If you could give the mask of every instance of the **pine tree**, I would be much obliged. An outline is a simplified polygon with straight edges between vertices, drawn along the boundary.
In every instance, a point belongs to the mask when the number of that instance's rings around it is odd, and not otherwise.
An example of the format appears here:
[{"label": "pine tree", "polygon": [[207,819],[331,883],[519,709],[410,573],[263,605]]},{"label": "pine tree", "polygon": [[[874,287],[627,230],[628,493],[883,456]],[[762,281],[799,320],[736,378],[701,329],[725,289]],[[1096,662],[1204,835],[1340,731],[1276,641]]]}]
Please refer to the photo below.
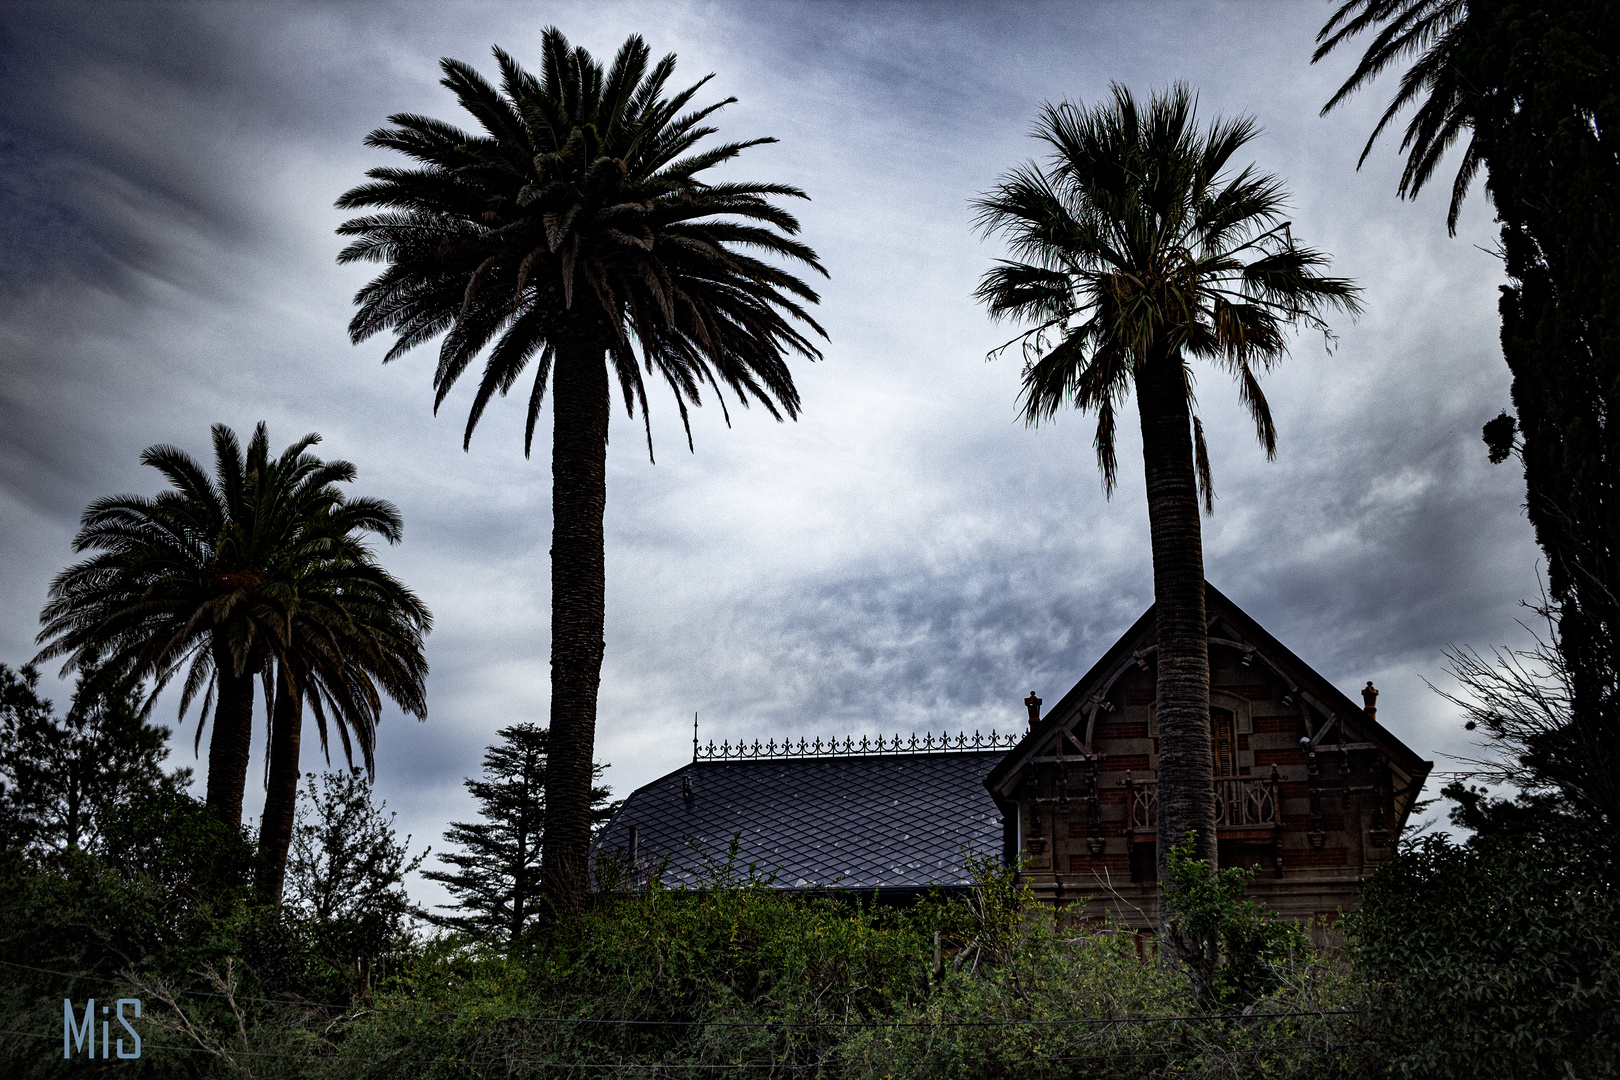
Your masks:
[{"label": "pine tree", "polygon": [[[531,723],[502,728],[498,733],[503,742],[486,749],[483,780],[468,778],[464,783],[479,805],[480,822],[452,823],[444,838],[464,850],[438,857],[455,870],[425,871],[423,877],[443,883],[458,898],[455,905],[439,905],[460,914],[426,916],[434,924],[511,942],[518,939],[537,917],[542,889],[539,870],[545,817],[545,793],[549,731]],[[620,802],[609,803],[610,788],[593,785],[590,792],[592,831],[615,813]],[[599,777],[603,766],[595,765],[592,777]]]}]

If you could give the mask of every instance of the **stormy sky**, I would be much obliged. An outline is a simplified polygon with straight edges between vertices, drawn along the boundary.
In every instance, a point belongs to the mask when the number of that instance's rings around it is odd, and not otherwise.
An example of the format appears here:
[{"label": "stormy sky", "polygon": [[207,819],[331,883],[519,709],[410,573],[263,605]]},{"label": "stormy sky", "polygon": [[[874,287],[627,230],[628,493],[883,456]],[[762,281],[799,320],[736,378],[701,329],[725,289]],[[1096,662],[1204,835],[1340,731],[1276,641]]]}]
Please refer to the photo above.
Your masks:
[{"label": "stormy sky", "polygon": [[[824,361],[795,368],[805,410],[795,424],[706,400],[688,453],[671,400],[653,396],[654,465],[636,421],[615,413],[608,464],[608,616],[597,747],[620,795],[688,761],[694,711],[705,739],[1015,728],[1030,688],[1054,701],[1140,613],[1152,596],[1138,436],[1123,426],[1119,491],[1105,499],[1091,447],[1093,422],[1073,413],[1031,430],[1016,417],[1019,361],[985,356],[1018,328],[991,324],[970,293],[1002,248],[972,232],[970,200],[1039,149],[1028,134],[1043,101],[1096,102],[1115,80],[1142,94],[1186,79],[1205,117],[1251,113],[1265,130],[1247,158],[1286,181],[1294,232],[1365,288],[1365,315],[1334,320],[1335,342],[1307,333],[1265,382],[1281,438],[1268,463],[1225,375],[1203,369],[1197,385],[1219,499],[1204,528],[1208,578],[1347,693],[1374,679],[1384,722],[1426,758],[1469,751],[1456,711],[1424,685],[1446,684],[1443,647],[1518,643],[1539,568],[1517,467],[1488,465],[1478,428],[1509,402],[1497,336],[1495,230],[1482,192],[1471,195],[1454,239],[1443,226],[1450,173],[1414,203],[1397,201],[1394,141],[1355,161],[1393,82],[1317,116],[1354,57],[1309,65],[1314,34],[1331,8],[1318,4],[658,4],[0,5],[0,662],[29,660],[49,579],[67,563],[80,512],[98,496],[159,490],[139,451],[166,442],[206,457],[210,424],[268,422],[275,447],[319,431],[322,454],[357,464],[356,492],[393,500],[406,521],[405,542],[380,554],[434,609],[428,721],[389,716],[378,735],[378,789],[419,848],[473,808],[462,785],[499,727],[548,715],[549,451],[523,458],[521,400],[491,407],[466,453],[460,446],[470,384],[432,413],[432,346],[383,367],[384,340],[350,345],[351,297],[376,268],[337,266],[334,198],[391,156],[361,143],[392,112],[412,111],[463,123],[436,67],[448,55],[493,72],[493,43],[538,69],[541,32],[552,23],[605,60],[632,31],[679,58],[677,84],[715,73],[702,98],[737,97],[718,117],[723,137],[776,136],[718,174],[800,185],[803,235],[831,271],[816,316],[830,331]],[[195,714],[177,731],[173,762],[191,765]],[[256,825],[261,764],[255,761],[248,806]]]}]

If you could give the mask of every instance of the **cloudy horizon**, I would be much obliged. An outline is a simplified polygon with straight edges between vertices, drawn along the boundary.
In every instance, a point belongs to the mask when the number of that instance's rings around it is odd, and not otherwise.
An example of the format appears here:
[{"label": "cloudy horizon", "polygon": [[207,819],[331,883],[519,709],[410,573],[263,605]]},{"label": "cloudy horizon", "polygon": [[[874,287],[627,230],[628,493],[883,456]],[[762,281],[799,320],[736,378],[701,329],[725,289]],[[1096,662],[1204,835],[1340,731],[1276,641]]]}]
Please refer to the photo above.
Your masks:
[{"label": "cloudy horizon", "polygon": [[[1354,58],[1309,65],[1314,34],[1332,8],[1317,4],[416,4],[7,4],[0,8],[0,208],[7,229],[0,260],[0,663],[28,661],[50,578],[68,563],[80,512],[99,496],[159,490],[139,451],[166,442],[206,459],[210,424],[267,424],[277,449],[314,430],[323,456],[357,464],[355,492],[392,500],[405,518],[405,542],[378,554],[434,610],[427,722],[391,714],[379,730],[377,788],[418,850],[475,810],[462,786],[501,727],[548,716],[549,447],[522,457],[522,401],[492,404],[465,453],[466,385],[432,415],[432,346],[384,367],[385,340],[348,344],[352,294],[377,268],[337,265],[336,196],[393,157],[362,142],[390,113],[413,111],[464,124],[436,66],[443,55],[492,71],[492,43],[534,68],[547,24],[606,60],[630,32],[679,57],[678,86],[715,72],[702,99],[738,98],[717,117],[722,138],[777,137],[723,167],[726,175],[798,184],[812,200],[791,206],[829,271],[815,316],[830,332],[822,362],[795,366],[804,415],[780,425],[759,409],[698,409],[689,454],[671,401],[651,397],[656,464],[649,462],[639,420],[614,413],[608,464],[608,616],[597,747],[619,796],[690,760],[693,713],[706,740],[1020,728],[1024,693],[1058,699],[1152,601],[1139,438],[1123,424],[1118,492],[1104,497],[1085,417],[1070,413],[1030,430],[1017,419],[1019,360],[985,358],[1018,328],[990,323],[971,291],[1002,247],[974,233],[970,200],[1040,149],[1027,135],[1043,101],[1097,102],[1116,81],[1142,95],[1183,79],[1199,93],[1202,118],[1252,113],[1264,129],[1249,157],[1289,188],[1293,231],[1365,288],[1363,317],[1332,319],[1336,341],[1305,333],[1264,384],[1280,432],[1277,459],[1268,463],[1226,377],[1206,367],[1197,383],[1219,500],[1204,526],[1208,579],[1347,693],[1377,682],[1381,721],[1442,771],[1471,745],[1455,710],[1424,684],[1448,685],[1443,648],[1520,644],[1539,565],[1516,465],[1490,466],[1478,429],[1509,402],[1495,306],[1502,277],[1490,207],[1476,186],[1453,239],[1444,228],[1450,173],[1413,203],[1396,199],[1396,140],[1381,142],[1358,173],[1355,159],[1394,85],[1385,79],[1324,119],[1317,115]],[[193,763],[194,713],[175,733],[173,764]],[[262,758],[254,758],[247,814],[257,826]],[[172,699],[155,716],[174,727]]]}]

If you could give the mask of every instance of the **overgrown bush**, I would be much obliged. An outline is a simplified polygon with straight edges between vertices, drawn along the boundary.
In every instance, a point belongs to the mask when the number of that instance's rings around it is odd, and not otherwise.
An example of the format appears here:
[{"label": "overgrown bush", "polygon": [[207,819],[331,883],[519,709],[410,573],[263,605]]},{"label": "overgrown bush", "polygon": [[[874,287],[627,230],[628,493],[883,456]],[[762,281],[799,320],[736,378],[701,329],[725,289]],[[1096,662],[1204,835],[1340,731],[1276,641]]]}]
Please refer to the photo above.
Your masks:
[{"label": "overgrown bush", "polygon": [[[988,860],[973,863],[976,886],[967,898],[929,897],[903,908],[852,895],[795,896],[775,890],[770,880],[728,858],[713,864],[701,888],[673,891],[654,879],[638,889],[598,894],[592,908],[505,948],[454,933],[431,940],[375,979],[369,1003],[320,978],[317,942],[298,919],[274,919],[250,901],[213,915],[212,930],[182,972],[169,963],[135,972],[131,991],[147,1003],[147,1051],[134,1075],[275,1078],[595,1077],[605,1072],[677,1077],[736,1067],[752,1075],[961,1080],[1062,1077],[1344,1077],[1377,1075],[1356,1010],[1358,986],[1343,960],[1298,952],[1266,952],[1269,976],[1245,1012],[1226,1006],[1202,1012],[1183,969],[1165,967],[1126,930],[1080,924],[1035,902],[1012,871]],[[55,1076],[61,1068],[37,1042],[7,1044],[18,1075]]]},{"label": "overgrown bush", "polygon": [[[185,792],[169,787],[105,817],[103,842],[95,852],[71,850],[30,859],[13,854],[0,871],[0,1003],[8,1020],[0,1037],[0,1076],[23,1077],[69,1075],[86,1067],[83,1059],[63,1061],[60,1040],[64,998],[109,1000],[121,996],[139,996],[123,973],[138,970],[150,978],[193,984],[197,972],[245,951],[242,930],[248,921],[253,846]],[[161,1056],[145,1055],[138,1071],[152,1072]]]},{"label": "overgrown bush", "polygon": [[1478,838],[1464,846],[1434,835],[1403,853],[1368,883],[1360,907],[1345,923],[1354,944],[1357,966],[1374,989],[1370,1018],[1389,1052],[1392,1075],[1414,1078],[1620,1077],[1620,871],[1609,858],[1564,848]]},{"label": "overgrown bush", "polygon": [[302,937],[308,954],[323,968],[321,976],[336,980],[343,998],[369,998],[374,967],[380,959],[409,945],[409,918],[413,909],[403,885],[404,878],[421,864],[428,852],[409,857],[409,838],[397,839],[393,814],[383,815],[384,806],[374,804],[371,783],[360,769],[326,773],[317,786],[315,774],[306,774],[306,790],[290,847],[285,910],[279,922],[288,927],[287,936]]},{"label": "overgrown bush", "polygon": [[[674,891],[654,880],[640,891],[601,895],[592,910],[528,938],[511,952],[453,935],[428,943],[404,973],[378,983],[372,1008],[320,1011],[296,1003],[240,1005],[240,1012],[215,1009],[213,1028],[204,1028],[201,1004],[177,1002],[198,1019],[194,1044],[212,1074],[317,1077],[591,1076],[633,1068],[637,1075],[691,1076],[694,1070],[740,1067],[752,1074],[881,1077],[1369,1076],[1353,1009],[1356,987],[1344,964],[1312,955],[1290,956],[1247,1015],[1200,1016],[1184,972],[1158,966],[1152,950],[1138,952],[1134,934],[1107,927],[1078,927],[1034,902],[1013,873],[986,861],[976,864],[977,887],[967,899],[929,898],[909,907],[888,907],[859,896],[797,897],[774,890],[768,880],[726,861],[698,889]],[[239,1004],[247,993],[217,968],[210,977]]]}]

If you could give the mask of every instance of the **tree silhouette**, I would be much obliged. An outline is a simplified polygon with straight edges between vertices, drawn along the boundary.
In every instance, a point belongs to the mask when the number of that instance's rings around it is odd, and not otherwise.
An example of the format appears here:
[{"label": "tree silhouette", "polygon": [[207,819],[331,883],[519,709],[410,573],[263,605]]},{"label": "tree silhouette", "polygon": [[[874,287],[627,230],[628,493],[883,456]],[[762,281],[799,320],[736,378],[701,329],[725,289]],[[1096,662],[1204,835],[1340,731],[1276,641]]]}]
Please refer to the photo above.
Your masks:
[{"label": "tree silhouette", "polygon": [[396,336],[385,362],[442,335],[434,381],[436,410],[471,363],[488,349],[465,427],[464,446],[493,396],[506,394],[533,363],[524,439],[528,454],[548,384],[552,397],[551,748],[543,863],[547,894],[566,908],[586,889],[596,709],[603,655],[605,462],[613,380],[632,415],[639,407],[652,445],[642,367],[669,385],[684,426],[706,383],[720,397],[722,384],[777,417],[796,417],[800,402],[785,356],[820,357],[798,325],[825,336],[804,307],[818,296],[781,264],[825,272],[811,249],[794,239],[799,223],[771,199],[806,197],[789,185],[708,180],[704,173],[769,138],[697,147],[714,130],[705,121],[733,99],[689,108],[705,80],[665,98],[675,56],[653,63],[641,37],[628,37],[608,70],[552,27],[544,33],[541,72],[536,77],[498,48],[499,91],[465,63],[445,58],[443,83],[483,129],[475,135],[429,117],[398,113],[366,143],[404,153],[422,167],[372,169],[370,182],[341,196],[338,207],[380,211],[347,221],[338,231],[355,239],[338,258],[386,263],[388,268],[358,292],[350,334],[356,343],[386,331]]},{"label": "tree silhouette", "polygon": [[[541,914],[537,904],[541,883],[539,873],[544,828],[549,732],[531,723],[502,728],[498,733],[504,742],[487,748],[482,780],[468,778],[464,784],[480,806],[478,823],[452,823],[444,838],[464,850],[437,856],[455,870],[422,872],[424,877],[445,884],[458,899],[456,905],[441,905],[461,913],[449,915],[426,914],[435,924],[510,942],[516,940]],[[608,802],[610,789],[595,785],[591,790],[591,820],[593,828],[609,819],[620,804]]]},{"label": "tree silhouette", "polygon": [[167,729],[148,723],[140,714],[142,691],[138,680],[113,670],[91,668],[80,674],[69,711],[57,717],[51,702],[38,696],[38,671],[26,665],[16,671],[0,663],[0,845],[40,855],[73,850],[93,851],[101,848],[108,815],[166,787],[184,788],[190,770],[167,776],[161,767],[168,754]]},{"label": "tree silhouette", "polygon": [[[1353,284],[1319,274],[1327,256],[1298,244],[1282,214],[1285,196],[1279,179],[1247,168],[1230,174],[1231,158],[1258,134],[1252,118],[1215,122],[1199,131],[1192,93],[1180,84],[1141,107],[1127,89],[1115,85],[1112,101],[1088,109],[1068,103],[1045,107],[1034,134],[1051,149],[1046,167],[1031,162],[1006,175],[977,204],[982,231],[1005,236],[1017,261],[1003,261],[984,275],[976,293],[994,317],[1036,324],[1013,341],[1024,345],[1023,415],[1031,426],[1052,418],[1066,405],[1098,414],[1094,447],[1108,493],[1115,487],[1116,405],[1135,392],[1142,434],[1157,619],[1156,708],[1160,740],[1158,774],[1158,878],[1169,884],[1169,851],[1195,833],[1195,857],[1216,865],[1215,799],[1209,729],[1209,671],[1199,498],[1213,512],[1213,489],[1203,431],[1193,408],[1191,360],[1204,359],[1231,374],[1269,457],[1275,453],[1275,428],[1257,376],[1286,354],[1286,330],[1298,324],[1326,329],[1320,314],[1327,309],[1359,311]],[[1174,892],[1161,892],[1158,917],[1163,942]]]},{"label": "tree silhouette", "polygon": [[157,469],[172,486],[154,497],[118,496],[96,501],[84,513],[73,550],[98,552],[55,577],[42,618],[40,658],[65,657],[64,671],[107,664],[151,683],[145,709],[175,676],[184,672],[179,715],[201,694],[204,717],[214,703],[214,727],[208,763],[208,804],[231,829],[239,826],[252,734],[254,681],[286,640],[289,611],[295,593],[290,576],[303,563],[326,555],[326,537],[307,544],[306,528],[345,502],[336,484],[353,477],[347,462],[324,463],[305,453],[320,437],[309,434],[272,460],[266,426],[260,423],[244,454],[234,431],[224,425],[213,426],[214,474],[175,446],[153,446],[142,453],[141,462]]},{"label": "tree silhouette", "polygon": [[355,990],[363,997],[369,997],[372,964],[378,956],[407,936],[412,908],[402,881],[426,858],[426,850],[413,859],[408,855],[410,836],[400,842],[393,827],[394,816],[373,803],[371,785],[360,768],[325,774],[318,785],[315,773],[307,774],[306,796],[293,837],[287,875],[289,906],[309,921],[317,950],[332,967],[346,977],[353,971],[356,981]]}]

